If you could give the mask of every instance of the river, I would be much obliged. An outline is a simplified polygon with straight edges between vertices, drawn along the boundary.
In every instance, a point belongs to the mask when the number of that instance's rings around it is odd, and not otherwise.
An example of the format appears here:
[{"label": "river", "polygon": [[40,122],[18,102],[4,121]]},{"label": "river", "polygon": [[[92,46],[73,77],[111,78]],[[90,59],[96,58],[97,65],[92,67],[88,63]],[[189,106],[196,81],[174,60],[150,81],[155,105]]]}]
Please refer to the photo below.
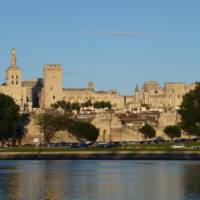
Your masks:
[{"label": "river", "polygon": [[0,200],[7,200],[135,200],[195,200],[200,199],[200,161],[138,161],[134,160],[130,161],[114,161],[110,160],[106,161],[74,160],[65,160],[33,161],[28,160],[24,161],[0,161]]}]

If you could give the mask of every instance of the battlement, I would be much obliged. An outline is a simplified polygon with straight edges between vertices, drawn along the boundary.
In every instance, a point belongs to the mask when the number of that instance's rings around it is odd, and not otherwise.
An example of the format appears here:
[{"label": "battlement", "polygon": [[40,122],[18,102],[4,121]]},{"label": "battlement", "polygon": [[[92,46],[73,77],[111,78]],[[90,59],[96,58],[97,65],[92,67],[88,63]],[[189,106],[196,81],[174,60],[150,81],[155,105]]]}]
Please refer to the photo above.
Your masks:
[{"label": "battlement", "polygon": [[47,70],[62,70],[62,68],[61,64],[46,64],[44,67],[45,72]]}]

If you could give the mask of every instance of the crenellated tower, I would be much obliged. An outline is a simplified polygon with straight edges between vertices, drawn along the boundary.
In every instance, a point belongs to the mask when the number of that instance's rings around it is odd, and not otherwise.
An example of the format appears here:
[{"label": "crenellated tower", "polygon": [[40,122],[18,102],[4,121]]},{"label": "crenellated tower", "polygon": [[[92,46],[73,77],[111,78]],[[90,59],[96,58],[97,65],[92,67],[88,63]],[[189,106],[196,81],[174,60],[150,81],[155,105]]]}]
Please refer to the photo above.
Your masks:
[{"label": "crenellated tower", "polygon": [[50,108],[52,104],[62,99],[63,94],[62,75],[62,66],[59,64],[49,64],[44,66],[44,71],[43,69],[44,75],[44,81],[43,96],[43,100],[44,108]]}]

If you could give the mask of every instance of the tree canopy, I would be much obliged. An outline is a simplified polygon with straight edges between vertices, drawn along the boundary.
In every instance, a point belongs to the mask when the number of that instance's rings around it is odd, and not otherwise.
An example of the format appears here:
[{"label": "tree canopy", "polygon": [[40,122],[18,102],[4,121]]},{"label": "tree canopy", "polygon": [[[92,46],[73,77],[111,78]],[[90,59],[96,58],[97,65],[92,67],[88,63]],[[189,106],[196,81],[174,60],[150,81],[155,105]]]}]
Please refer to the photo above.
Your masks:
[{"label": "tree canopy", "polygon": [[81,121],[77,121],[69,117],[69,115],[56,112],[49,112],[45,111],[47,112],[36,114],[35,117],[35,122],[39,127],[44,136],[44,144],[47,145],[49,144],[51,140],[57,132],[62,130],[66,130],[71,133],[71,135],[79,141],[87,140],[91,141],[95,141],[97,138],[99,134],[99,130],[97,129],[91,124],[87,122]]},{"label": "tree canopy", "polygon": [[15,102],[12,97],[9,96],[4,94],[0,94],[0,138],[1,144],[3,145],[11,140],[14,144],[17,140],[20,141],[25,133],[24,128],[23,117],[19,112],[19,107]]},{"label": "tree canopy", "polygon": [[180,138],[181,136],[181,129],[176,125],[169,125],[171,126],[166,126],[164,130],[164,133],[172,140],[174,138]]},{"label": "tree canopy", "polygon": [[112,104],[108,101],[98,101],[93,104],[94,108],[98,108],[96,109],[102,108],[106,108],[111,109],[112,108]]},{"label": "tree canopy", "polygon": [[192,135],[196,135],[200,136],[200,82],[197,82],[194,90],[192,90],[184,95],[183,100],[178,111],[179,114],[181,118],[181,122],[180,125],[181,127],[187,134]]},{"label": "tree canopy", "polygon": [[57,101],[57,102],[51,105],[51,107],[55,108],[56,109],[60,107],[61,108],[66,112],[70,114],[71,114],[73,110],[77,110],[75,111],[79,112],[81,108],[85,107],[89,107],[92,106],[97,109],[106,108],[110,109],[112,108],[112,104],[108,101],[99,101],[92,103],[90,99],[89,100],[81,104],[77,102],[72,103],[68,102],[67,102],[64,100]]},{"label": "tree canopy", "polygon": [[38,125],[40,129],[44,136],[44,144],[48,145],[51,139],[52,139],[56,132],[67,129],[67,126],[71,120],[69,119],[67,115],[58,113],[59,112],[45,112],[43,113],[35,114],[34,118],[35,120],[36,125]]},{"label": "tree canopy", "polygon": [[61,108],[67,113],[71,114],[73,110],[76,110],[78,112],[80,111],[81,105],[79,103],[75,102],[73,103],[67,102],[64,100],[60,100],[50,106],[56,109],[60,107]]},{"label": "tree canopy", "polygon": [[93,125],[87,122],[81,121],[74,121],[69,125],[68,130],[78,141],[82,141],[87,140],[92,142],[96,141],[97,137],[98,139],[99,134],[99,130]]},{"label": "tree canopy", "polygon": [[150,125],[148,124],[146,124],[142,126],[139,130],[139,131],[143,136],[146,140],[147,139],[149,138],[150,139],[155,137],[156,136],[156,132],[154,128]]}]

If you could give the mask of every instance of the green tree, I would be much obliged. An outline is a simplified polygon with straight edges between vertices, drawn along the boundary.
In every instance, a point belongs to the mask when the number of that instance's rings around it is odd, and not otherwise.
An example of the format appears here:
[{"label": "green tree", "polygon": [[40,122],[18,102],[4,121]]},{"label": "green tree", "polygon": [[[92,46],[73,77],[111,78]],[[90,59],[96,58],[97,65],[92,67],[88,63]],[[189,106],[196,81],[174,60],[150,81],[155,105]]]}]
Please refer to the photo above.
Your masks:
[{"label": "green tree", "polygon": [[71,104],[71,109],[72,111],[75,110],[79,113],[81,106],[79,103],[75,102]]},{"label": "green tree", "polygon": [[90,99],[89,100],[81,104],[81,107],[88,107],[93,106],[93,105]]},{"label": "green tree", "polygon": [[176,125],[169,125],[171,126],[166,126],[164,130],[164,133],[172,140],[174,138],[180,138],[181,136],[181,129]]},{"label": "green tree", "polygon": [[51,107],[56,109],[60,107],[61,108],[66,112],[66,113],[71,114],[73,110],[77,110],[75,111],[79,112],[81,107],[79,103],[75,102],[74,103],[66,102],[65,100],[61,100],[59,101],[58,101],[55,103],[51,105]]},{"label": "green tree", "polygon": [[192,90],[184,95],[183,100],[178,111],[178,112],[181,117],[181,124],[180,122],[181,127],[187,134],[191,135],[195,135],[200,136],[200,82],[197,82],[194,90]]},{"label": "green tree", "polygon": [[81,142],[82,141],[86,140],[94,142],[98,138],[99,134],[99,130],[93,125],[87,122],[81,121],[74,121],[72,122],[71,122],[68,128],[68,130],[72,135],[73,136],[79,141]]},{"label": "green tree", "polygon": [[0,138],[1,144],[2,146],[14,137],[16,129],[17,124],[19,119],[19,107],[15,102],[12,97],[8,96],[9,95],[0,94]]},{"label": "green tree", "polygon": [[148,138],[150,139],[156,136],[156,132],[154,128],[150,125],[148,124],[143,125],[140,129],[139,127],[139,132],[142,134],[145,139],[149,139]]},{"label": "green tree", "polygon": [[34,118],[35,120],[36,125],[38,125],[40,129],[40,130],[43,134],[44,142],[45,145],[48,145],[53,137],[54,137],[55,133],[62,130],[66,130],[71,121],[71,119],[69,119],[68,115],[57,113],[59,112],[45,112],[43,113],[35,114]]},{"label": "green tree", "polygon": [[94,108],[100,109],[101,108],[106,108],[111,109],[112,108],[112,104],[108,101],[98,101],[93,104]]},{"label": "green tree", "polygon": [[24,127],[30,122],[29,114],[21,114],[18,121],[16,125],[15,131],[12,139],[12,143],[14,146],[17,142],[20,146],[21,144],[21,142],[23,138],[24,138],[27,131],[28,130]]}]

